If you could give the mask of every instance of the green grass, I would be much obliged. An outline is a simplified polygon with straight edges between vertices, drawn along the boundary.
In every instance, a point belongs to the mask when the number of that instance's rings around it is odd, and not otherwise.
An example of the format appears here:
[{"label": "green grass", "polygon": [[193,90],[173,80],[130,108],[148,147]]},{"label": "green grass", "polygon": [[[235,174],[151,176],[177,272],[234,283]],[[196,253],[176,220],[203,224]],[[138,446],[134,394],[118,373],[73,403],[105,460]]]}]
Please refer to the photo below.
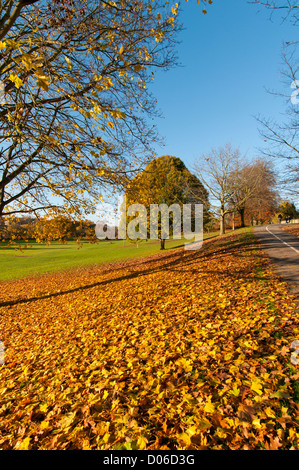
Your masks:
[{"label": "green grass", "polygon": [[[79,250],[76,242],[67,242],[67,244],[62,244],[55,242],[49,245],[33,243],[22,251],[15,247],[7,247],[7,243],[0,243],[0,280],[8,280],[19,279],[34,275],[43,274],[49,272],[55,272],[77,267],[114,262],[127,259],[144,257],[160,252],[160,242],[155,240],[139,243],[139,247],[127,241],[119,240],[103,241],[96,244],[91,244],[83,241],[83,245]],[[165,245],[166,250],[178,248],[184,246],[184,240],[167,240]],[[204,239],[213,238],[218,236],[219,232],[210,232],[210,234],[204,234]]]}]

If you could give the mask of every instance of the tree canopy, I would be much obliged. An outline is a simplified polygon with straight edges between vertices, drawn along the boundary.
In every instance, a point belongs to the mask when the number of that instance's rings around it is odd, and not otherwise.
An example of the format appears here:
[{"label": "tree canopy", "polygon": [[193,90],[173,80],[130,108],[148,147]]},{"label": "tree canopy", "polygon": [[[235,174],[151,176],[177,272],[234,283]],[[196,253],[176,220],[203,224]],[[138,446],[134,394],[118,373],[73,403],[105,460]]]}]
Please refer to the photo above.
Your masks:
[{"label": "tree canopy", "polygon": [[179,3],[170,6],[169,2],[140,0],[121,0],[117,2],[97,0],[56,0],[52,1],[5,0],[0,2],[0,77],[2,88],[0,119],[0,216],[22,213],[33,213],[41,210],[76,214],[92,212],[105,187],[125,184],[132,169],[141,168],[152,156],[151,145],[157,138],[157,132],[147,118],[155,115],[155,102],[148,88],[157,68],[167,69],[176,63],[175,48],[176,34],[180,26],[178,20]]},{"label": "tree canopy", "polygon": [[293,218],[297,218],[299,217],[299,213],[296,208],[294,204],[294,203],[287,201],[282,201],[278,208],[278,214],[279,212],[282,216],[284,218],[288,217]]},{"label": "tree canopy", "polygon": [[[244,166],[244,158],[242,157],[238,148],[233,148],[231,144],[227,143],[223,147],[213,148],[207,153],[202,155],[199,160],[195,165],[195,170],[196,174],[205,185],[210,193],[212,205],[215,215],[220,217],[220,234],[225,233],[225,216],[232,212],[231,204],[237,194],[243,186],[243,180],[239,177],[240,171]],[[239,199],[239,204],[242,202]]]},{"label": "tree canopy", "polygon": [[[208,199],[208,192],[196,176],[191,173],[180,158],[172,156],[166,155],[155,159],[148,164],[146,168],[135,177],[128,185],[125,192],[127,206],[134,204],[141,204],[145,206],[148,215],[150,210],[150,206],[155,204],[160,205],[164,204],[169,207],[173,204],[177,204],[181,207],[185,204],[203,204],[204,212],[204,221],[207,221],[209,204]],[[161,240],[161,248],[164,249],[165,241],[161,228],[161,216],[160,214],[159,225],[159,237]],[[149,221],[147,218],[147,233],[149,237],[150,231]],[[170,223],[173,222],[170,214]],[[194,222],[192,226],[194,231]]]},{"label": "tree canopy", "polygon": [[231,201],[232,210],[240,215],[241,223],[241,227],[245,227],[245,221],[249,219],[252,225],[254,221],[261,223],[273,217],[278,205],[278,194],[275,187],[276,181],[272,162],[259,158],[252,162],[247,164],[237,172],[233,173],[232,177],[235,181],[238,190],[233,194]]}]

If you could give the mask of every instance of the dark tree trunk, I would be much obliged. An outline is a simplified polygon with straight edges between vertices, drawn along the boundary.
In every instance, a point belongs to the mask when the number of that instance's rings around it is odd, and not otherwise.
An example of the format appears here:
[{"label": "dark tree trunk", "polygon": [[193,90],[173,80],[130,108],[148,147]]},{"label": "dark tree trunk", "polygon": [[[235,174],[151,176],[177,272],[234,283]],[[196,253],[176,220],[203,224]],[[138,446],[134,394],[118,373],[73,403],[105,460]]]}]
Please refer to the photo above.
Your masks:
[{"label": "dark tree trunk", "polygon": [[160,246],[160,250],[164,250],[165,248],[165,239],[161,239],[160,242],[161,242]]},{"label": "dark tree trunk", "polygon": [[245,227],[245,208],[241,208],[240,210],[239,208],[239,212],[241,219],[241,227]]}]

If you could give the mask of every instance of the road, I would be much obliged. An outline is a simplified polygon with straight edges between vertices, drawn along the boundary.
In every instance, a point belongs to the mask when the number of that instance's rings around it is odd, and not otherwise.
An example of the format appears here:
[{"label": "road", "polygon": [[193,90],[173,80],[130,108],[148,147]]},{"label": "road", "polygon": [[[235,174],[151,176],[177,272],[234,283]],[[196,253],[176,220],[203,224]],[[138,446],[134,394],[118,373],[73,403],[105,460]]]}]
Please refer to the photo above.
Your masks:
[{"label": "road", "polygon": [[289,283],[291,292],[299,299],[299,237],[292,235],[281,229],[281,225],[276,224],[271,225],[255,227],[254,231],[257,238],[266,254],[268,254],[277,273],[284,280]]}]

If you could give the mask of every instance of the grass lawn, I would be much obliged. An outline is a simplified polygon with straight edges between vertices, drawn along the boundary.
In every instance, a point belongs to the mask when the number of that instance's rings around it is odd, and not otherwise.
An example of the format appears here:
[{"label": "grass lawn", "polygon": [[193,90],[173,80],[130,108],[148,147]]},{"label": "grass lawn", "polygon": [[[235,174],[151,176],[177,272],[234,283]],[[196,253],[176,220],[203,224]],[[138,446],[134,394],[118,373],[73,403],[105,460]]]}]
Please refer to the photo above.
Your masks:
[{"label": "grass lawn", "polygon": [[[103,241],[96,244],[92,244],[84,242],[82,248],[78,248],[77,242],[69,242],[63,245],[55,242],[48,246],[44,244],[38,244],[34,242],[22,252],[17,248],[13,247],[9,247],[4,243],[0,243],[0,261],[1,265],[0,276],[0,280],[21,279],[29,276],[41,274],[49,272],[55,272],[76,267],[115,262],[121,260],[133,258],[138,258],[154,254],[159,252],[160,245],[159,241],[150,241],[140,243],[138,248],[133,244],[127,241],[119,240]],[[184,246],[184,240],[166,240],[166,250]],[[210,234],[204,234],[204,239],[216,237],[219,232],[210,232]]]}]

